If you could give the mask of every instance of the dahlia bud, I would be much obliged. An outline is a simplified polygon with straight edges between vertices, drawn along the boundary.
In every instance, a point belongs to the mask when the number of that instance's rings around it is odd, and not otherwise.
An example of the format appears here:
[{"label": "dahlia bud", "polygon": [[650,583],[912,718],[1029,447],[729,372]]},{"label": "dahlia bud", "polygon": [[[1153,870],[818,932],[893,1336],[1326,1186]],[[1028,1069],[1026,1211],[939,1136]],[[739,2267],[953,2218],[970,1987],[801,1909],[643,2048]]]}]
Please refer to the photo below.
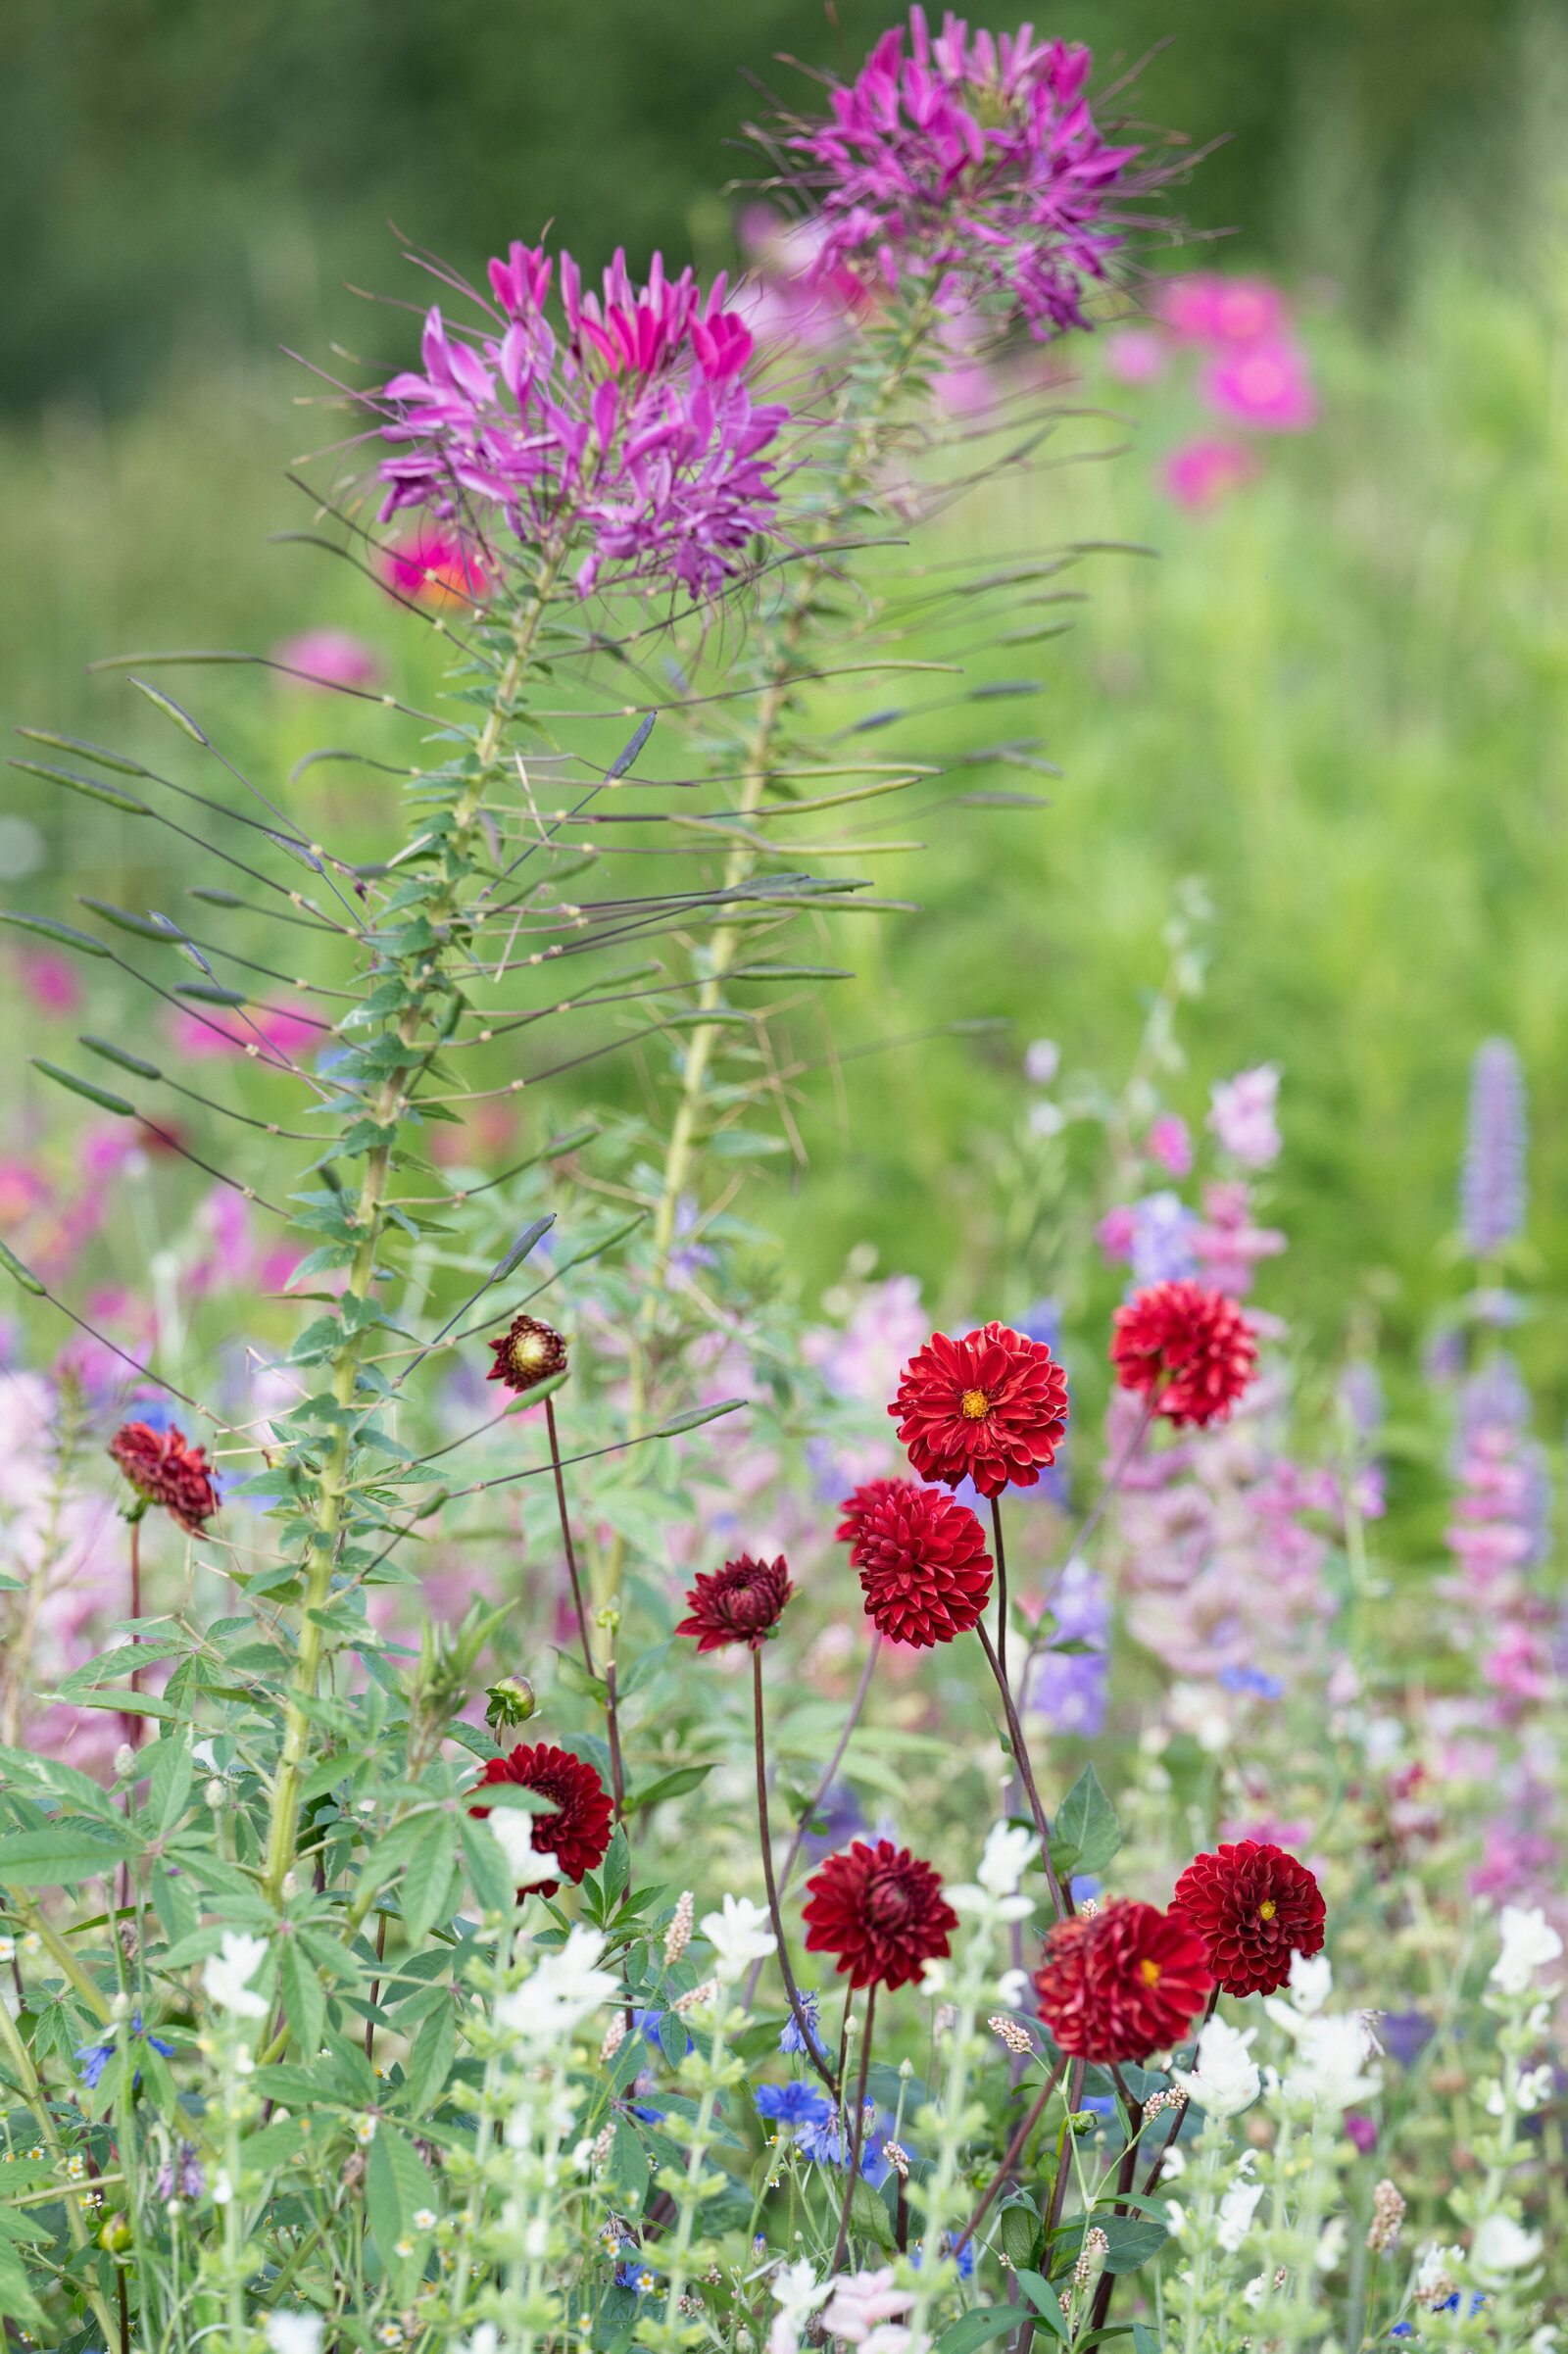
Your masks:
[{"label": "dahlia bud", "polygon": [[485,1722],[496,1733],[526,1722],[535,1712],[537,1704],[531,1682],[521,1677],[508,1677],[486,1690]]},{"label": "dahlia bud", "polygon": [[566,1343],[561,1334],[548,1324],[527,1314],[519,1314],[501,1337],[488,1343],[496,1359],[486,1378],[500,1382],[514,1393],[524,1394],[565,1368],[567,1360]]},{"label": "dahlia bud", "polygon": [[1405,2200],[1392,2180],[1385,2178],[1375,2185],[1373,2196],[1373,2216],[1366,2239],[1368,2249],[1378,2255],[1390,2253],[1397,2242],[1406,2211]]},{"label": "dahlia bud", "polygon": [[666,1932],[663,1952],[664,1968],[670,1968],[684,1953],[692,1936],[694,1924],[694,1893],[688,1890],[682,1892]]}]

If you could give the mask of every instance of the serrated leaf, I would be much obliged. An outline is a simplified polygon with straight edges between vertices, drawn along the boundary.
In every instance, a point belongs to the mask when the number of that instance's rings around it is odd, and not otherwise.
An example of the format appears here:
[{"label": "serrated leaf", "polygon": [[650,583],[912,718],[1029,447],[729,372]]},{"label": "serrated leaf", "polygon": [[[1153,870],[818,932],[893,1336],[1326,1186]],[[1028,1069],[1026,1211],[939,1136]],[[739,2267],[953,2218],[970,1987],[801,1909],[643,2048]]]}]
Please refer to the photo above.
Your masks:
[{"label": "serrated leaf", "polygon": [[435,1990],[439,1999],[418,2030],[408,2059],[405,2094],[413,2115],[422,2117],[438,2103],[448,2080],[456,2050],[456,2024],[453,2000],[445,1988]]},{"label": "serrated leaf", "polygon": [[456,1869],[459,1836],[457,1820],[442,1814],[432,1821],[410,1854],[399,1890],[406,1934],[412,1944],[420,1942],[444,1908]]},{"label": "serrated leaf", "polygon": [[314,2058],[319,2047],[325,2013],[325,1993],[318,1974],[302,1951],[297,1937],[289,1936],[280,1940],[279,1989],[285,2018],[291,2030],[297,2049],[308,2058]]},{"label": "serrated leaf", "polygon": [[93,1837],[84,1821],[72,1821],[47,1830],[8,1834],[0,1839],[0,1884],[31,1888],[71,1885],[77,1881],[109,1873],[118,1862],[130,1860],[137,1852],[136,1841],[125,1832],[106,1827],[103,1836]]},{"label": "serrated leaf", "polygon": [[651,2170],[647,2152],[639,2135],[625,2120],[617,2120],[606,2176],[609,2194],[616,2210],[634,2218],[641,2214],[647,2197]]}]

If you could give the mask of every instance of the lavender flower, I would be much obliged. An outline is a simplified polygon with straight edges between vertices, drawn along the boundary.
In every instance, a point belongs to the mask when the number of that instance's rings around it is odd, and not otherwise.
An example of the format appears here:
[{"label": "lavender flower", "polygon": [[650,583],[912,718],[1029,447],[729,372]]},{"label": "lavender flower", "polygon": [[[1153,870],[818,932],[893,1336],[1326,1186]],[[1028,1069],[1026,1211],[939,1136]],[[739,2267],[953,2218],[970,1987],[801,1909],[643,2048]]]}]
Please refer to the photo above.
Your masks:
[{"label": "lavender flower", "polygon": [[1269,1166],[1280,1153],[1281,1140],[1275,1117],[1281,1073],[1278,1065],[1266,1064],[1242,1071],[1229,1081],[1216,1083],[1210,1088],[1211,1107],[1207,1124],[1224,1150],[1245,1168],[1254,1170]]},{"label": "lavender flower", "polygon": [[1462,1231],[1467,1248],[1479,1258],[1488,1257],[1523,1230],[1528,1195],[1525,1168],[1527,1142],[1526,1101],[1523,1074],[1517,1054],[1507,1039],[1494,1038],[1481,1044],[1472,1065],[1468,1130],[1461,1179]]},{"label": "lavender flower", "polygon": [[1133,1204],[1129,1254],[1134,1285],[1145,1286],[1191,1278],[1198,1270],[1192,1240],[1201,1222],[1172,1190],[1160,1190],[1146,1196]]},{"label": "lavender flower", "polygon": [[717,278],[705,305],[690,269],[671,283],[655,254],[647,286],[633,287],[620,253],[605,275],[603,301],[582,292],[578,267],[563,252],[559,271],[567,335],[559,343],[544,309],[555,266],[543,251],[514,243],[508,258],[489,265],[494,332],[455,333],[435,307],[425,317],[421,371],[399,374],[384,387],[384,438],[408,453],[383,459],[384,518],[407,507],[450,518],[466,504],[498,508],[519,539],[563,564],[575,556],[575,585],[582,596],[608,582],[679,583],[695,598],[720,592],[752,539],[771,522],[777,501],[763,458],[789,415],[781,406],[754,406],[743,379],[754,349],[751,332],[725,303],[725,278]]},{"label": "lavender flower", "polygon": [[816,273],[823,280],[847,272],[881,295],[911,279],[928,287],[949,315],[971,309],[1022,319],[1037,340],[1085,324],[1085,282],[1104,278],[1108,254],[1121,242],[1106,205],[1140,150],[1104,143],[1083,95],[1092,61],[1089,50],[1060,41],[1037,42],[1029,25],[1013,36],[977,33],[950,13],[933,40],[922,7],[909,9],[907,57],[902,25],[882,35],[854,82],[830,87],[831,119],[801,123],[786,144],[804,160],[803,181],[818,193]]}]

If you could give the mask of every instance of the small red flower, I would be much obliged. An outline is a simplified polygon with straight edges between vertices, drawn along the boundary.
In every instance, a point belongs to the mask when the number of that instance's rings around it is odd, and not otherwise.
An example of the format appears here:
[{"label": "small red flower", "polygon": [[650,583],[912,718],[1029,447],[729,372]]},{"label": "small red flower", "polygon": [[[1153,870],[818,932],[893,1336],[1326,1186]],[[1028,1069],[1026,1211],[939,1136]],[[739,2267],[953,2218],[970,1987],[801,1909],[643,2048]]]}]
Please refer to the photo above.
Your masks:
[{"label": "small red flower", "polygon": [[913,1481],[879,1478],[862,1483],[838,1507],[843,1517],[835,1532],[837,1540],[854,1545],[858,1541],[866,1514],[889,1496],[917,1493],[917,1485]]},{"label": "small red flower", "polygon": [[934,1489],[922,1489],[910,1483],[884,1483],[891,1492],[865,1509],[850,1559],[859,1572],[867,1613],[884,1637],[921,1648],[949,1642],[977,1625],[991,1595],[993,1566],[980,1524],[973,1513]]},{"label": "small red flower", "polygon": [[1224,1420],[1252,1378],[1257,1353],[1254,1330],[1228,1298],[1190,1279],[1141,1289],[1115,1313],[1110,1353],[1120,1387],[1152,1398],[1153,1409],[1179,1427]]},{"label": "small red flower", "polygon": [[941,1879],[930,1865],[881,1839],[874,1847],[856,1840],[846,1852],[831,1857],[807,1883],[809,1901],[803,1909],[807,1950],[836,1953],[838,1972],[849,1973],[852,1988],[879,1983],[893,1989],[917,1978],[927,1960],[949,1955],[949,1933],[957,1926],[957,1916],[942,1895]]},{"label": "small red flower", "polygon": [[550,1325],[525,1313],[517,1315],[506,1333],[487,1344],[495,1353],[495,1362],[485,1378],[499,1382],[521,1395],[565,1367],[568,1353],[564,1337]]},{"label": "small red flower", "polygon": [[1204,1944],[1211,1975],[1226,1991],[1235,1995],[1275,1992],[1288,1982],[1293,1952],[1312,1956],[1324,1946],[1325,1904],[1315,1876],[1280,1846],[1245,1840],[1197,1857],[1177,1881],[1171,1910],[1181,1912]]},{"label": "small red flower", "polygon": [[108,1450],[128,1481],[146,1500],[167,1509],[179,1526],[192,1534],[200,1534],[205,1522],[219,1510],[220,1499],[203,1447],[190,1446],[176,1426],[161,1434],[145,1423],[136,1421],[123,1424],[111,1441]]},{"label": "small red flower", "polygon": [[1044,1961],[1033,1977],[1041,2016],[1062,2052],[1100,2064],[1140,2061],[1158,2048],[1176,2043],[1207,2000],[1212,1986],[1201,1941],[1183,1916],[1123,1897],[1092,1915],[1078,1915],[1055,1925],[1048,1936]]},{"label": "small red flower", "polygon": [[676,1626],[674,1634],[697,1637],[699,1653],[741,1642],[755,1649],[774,1633],[794,1591],[783,1554],[768,1563],[746,1554],[711,1575],[699,1574],[686,1598],[691,1615]]},{"label": "small red flower", "polygon": [[[591,1765],[559,1746],[519,1745],[508,1755],[487,1761],[477,1787],[508,1783],[535,1790],[552,1800],[557,1811],[531,1816],[531,1845],[535,1852],[555,1855],[563,1877],[576,1885],[603,1860],[612,1839],[613,1810],[599,1774]],[[549,1880],[533,1891],[546,1899],[557,1891],[561,1882]],[[469,1814],[485,1820],[493,1809],[473,1804]]]},{"label": "small red flower", "polygon": [[1041,1468],[1051,1465],[1067,1424],[1067,1378],[1048,1348],[995,1321],[961,1342],[937,1333],[906,1365],[890,1414],[899,1421],[899,1435],[917,1473],[954,1488],[969,1477],[982,1495],[995,1497],[1007,1486],[1035,1486]]}]

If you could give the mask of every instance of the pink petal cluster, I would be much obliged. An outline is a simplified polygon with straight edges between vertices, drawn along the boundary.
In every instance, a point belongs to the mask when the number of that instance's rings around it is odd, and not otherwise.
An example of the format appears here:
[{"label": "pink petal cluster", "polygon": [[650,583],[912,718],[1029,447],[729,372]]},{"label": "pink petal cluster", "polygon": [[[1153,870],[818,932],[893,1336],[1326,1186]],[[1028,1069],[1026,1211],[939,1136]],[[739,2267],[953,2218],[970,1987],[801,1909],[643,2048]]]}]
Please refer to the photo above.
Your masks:
[{"label": "pink petal cluster", "polygon": [[1202,1193],[1204,1217],[1192,1231],[1188,1242],[1205,1282],[1235,1299],[1246,1298],[1250,1291],[1258,1261],[1281,1253],[1287,1247],[1285,1233],[1251,1223],[1251,1188],[1243,1180],[1220,1180],[1206,1183]]},{"label": "pink petal cluster", "polygon": [[1244,1168],[1256,1171],[1273,1163],[1282,1147],[1276,1117],[1281,1073],[1278,1065],[1266,1064],[1246,1069],[1229,1081],[1215,1083],[1210,1089],[1211,1104],[1207,1125],[1223,1149]]},{"label": "pink petal cluster", "polygon": [[1280,338],[1287,326],[1286,306],[1281,291],[1264,279],[1252,277],[1232,278],[1209,272],[1195,272],[1168,281],[1160,288],[1156,306],[1158,318],[1178,340],[1207,346],[1248,346]]},{"label": "pink petal cluster", "polygon": [[367,689],[377,685],[382,675],[382,665],[375,650],[349,631],[323,625],[280,642],[271,649],[271,660],[280,666],[288,684],[309,691],[318,686]]},{"label": "pink petal cluster", "polygon": [[1161,485],[1174,503],[1195,514],[1215,507],[1257,473],[1259,464],[1254,452],[1236,441],[1209,436],[1199,436],[1173,450],[1162,463]]},{"label": "pink petal cluster", "polygon": [[1461,1434],[1453,1516],[1444,1539],[1458,1567],[1455,1574],[1440,1581],[1438,1591],[1460,1607],[1455,1635],[1466,1646],[1479,1650],[1482,1676],[1496,1695],[1497,1714],[1503,1723],[1516,1719],[1528,1703],[1551,1699],[1556,1690],[1548,1607],[1526,1574],[1542,1555],[1546,1505],[1545,1476],[1539,1449],[1529,1439],[1511,1382],[1494,1367],[1474,1378],[1461,1401]]},{"label": "pink petal cluster", "polygon": [[1267,432],[1299,431],[1311,427],[1318,416],[1317,398],[1300,346],[1283,338],[1250,345],[1214,356],[1204,368],[1200,387],[1204,400],[1217,414],[1245,426]]},{"label": "pink petal cluster", "polygon": [[910,278],[930,287],[946,312],[974,307],[1022,319],[1038,340],[1087,323],[1082,306],[1088,283],[1104,277],[1107,256],[1121,241],[1106,208],[1140,150],[1105,143],[1084,95],[1093,58],[1082,45],[1035,39],[1032,25],[999,38],[949,13],[933,38],[922,7],[913,6],[906,29],[895,26],[878,41],[855,81],[831,86],[831,118],[802,124],[786,143],[804,160],[803,180],[815,192],[822,234],[815,265],[819,277],[847,270],[862,284],[891,294]]},{"label": "pink petal cluster", "polygon": [[480,604],[489,595],[489,576],[475,547],[457,532],[425,524],[411,539],[384,549],[381,560],[387,584],[401,596],[442,607],[458,603]]},{"label": "pink petal cluster", "polygon": [[633,286],[620,252],[604,275],[603,298],[583,291],[578,268],[567,253],[559,258],[565,334],[559,339],[544,311],[556,266],[544,251],[514,243],[507,259],[491,261],[489,323],[473,337],[450,328],[438,307],[425,317],[421,370],[398,374],[384,388],[385,437],[400,453],[382,461],[383,518],[409,508],[446,521],[469,508],[497,508],[521,541],[573,566],[579,594],[625,580],[683,586],[694,598],[719,592],[757,534],[770,524],[777,503],[765,457],[789,415],[780,405],[754,405],[744,379],[755,342],[717,278],[705,304],[691,270],[670,281],[656,253],[646,286]]}]

